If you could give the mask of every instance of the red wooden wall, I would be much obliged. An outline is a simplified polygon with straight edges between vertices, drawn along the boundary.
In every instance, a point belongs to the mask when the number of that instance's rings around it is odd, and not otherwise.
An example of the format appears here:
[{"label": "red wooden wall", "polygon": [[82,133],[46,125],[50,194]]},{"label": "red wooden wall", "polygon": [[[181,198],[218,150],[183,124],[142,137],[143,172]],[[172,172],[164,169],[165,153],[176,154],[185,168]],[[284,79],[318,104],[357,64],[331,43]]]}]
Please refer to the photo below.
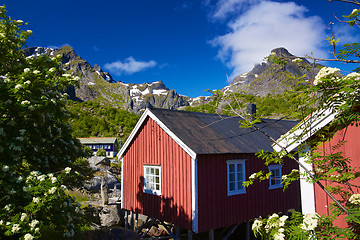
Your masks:
[{"label": "red wooden wall", "polygon": [[[322,149],[325,150],[325,154],[333,153],[332,147],[341,141],[346,141],[343,146],[336,151],[341,151],[344,157],[349,157],[351,160],[351,166],[357,168],[357,171],[359,171],[360,165],[360,127],[353,126],[349,126],[341,130],[334,136],[330,142],[324,142],[322,145]],[[315,185],[315,208],[317,213],[321,215],[325,214],[329,214],[329,207],[332,202],[332,200],[325,194],[321,188]],[[347,225],[341,216],[335,222],[336,225],[340,227],[346,227]],[[358,179],[351,183],[357,186],[360,186],[360,180]],[[360,193],[360,188],[352,187],[354,193]],[[326,186],[331,184],[335,187],[334,183],[330,183],[329,181],[321,181]]]},{"label": "red wooden wall", "polygon": [[[144,123],[138,134],[128,148],[124,155],[123,162],[123,208],[173,223],[182,228],[188,229],[192,229],[192,173],[191,169],[192,158],[173,140],[149,117]],[[161,186],[162,196],[157,196],[143,192],[143,164],[161,165]]]},{"label": "red wooden wall", "polygon": [[[300,191],[298,182],[294,183],[284,192],[282,188],[269,190],[269,181],[258,182],[246,189],[246,193],[232,196],[227,196],[227,165],[225,161],[235,159],[247,159],[245,165],[246,179],[253,173],[262,170],[267,173],[268,169],[264,164],[263,160],[256,158],[254,154],[220,154],[218,155],[202,155],[198,156],[198,196],[199,232],[206,231],[213,228],[223,227],[249,220],[262,216],[266,217],[268,214],[281,212],[290,209],[295,209],[300,210]],[[291,160],[286,160],[281,173],[286,174],[290,173],[292,169],[298,169],[297,165]]]}]

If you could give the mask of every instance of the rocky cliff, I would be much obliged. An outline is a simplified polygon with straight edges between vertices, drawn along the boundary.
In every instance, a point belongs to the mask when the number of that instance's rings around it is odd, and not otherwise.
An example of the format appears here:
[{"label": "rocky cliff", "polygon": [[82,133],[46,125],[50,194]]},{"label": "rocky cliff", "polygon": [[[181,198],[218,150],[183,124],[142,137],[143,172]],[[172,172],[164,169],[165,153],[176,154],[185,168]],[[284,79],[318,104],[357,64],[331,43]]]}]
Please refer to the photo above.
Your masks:
[{"label": "rocky cliff", "polygon": [[169,90],[162,81],[151,83],[133,84],[129,84],[118,81],[116,82],[108,72],[103,72],[100,66],[96,65],[92,66],[86,61],[76,54],[74,50],[69,46],[65,46],[59,49],[55,49],[38,47],[25,48],[24,52],[27,57],[35,57],[43,54],[51,57],[55,55],[62,54],[64,68],[67,72],[80,77],[80,81],[79,86],[68,89],[68,92],[72,100],[82,101],[97,100],[109,105],[137,112],[148,107],[175,109],[180,107],[189,105],[192,99],[188,97],[180,95],[174,90]]},{"label": "rocky cliff", "polygon": [[[103,72],[100,66],[96,65],[92,66],[85,60],[78,56],[72,48],[67,45],[59,49],[54,49],[38,47],[32,47],[24,50],[27,57],[34,57],[44,54],[51,57],[55,55],[62,54],[63,58],[63,63],[65,70],[72,74],[80,77],[80,82],[79,86],[68,89],[69,94],[73,100],[82,101],[96,100],[108,105],[130,110],[136,113],[148,107],[174,109],[183,108],[187,106],[200,106],[213,101],[214,97],[202,97],[192,98],[178,94],[175,90],[168,89],[162,81],[138,84],[130,83],[124,83],[120,81],[115,81],[108,72]],[[317,72],[305,58],[300,59],[290,53],[284,48],[278,48],[271,51],[270,56],[266,62],[258,64],[250,71],[235,77],[229,85],[220,90],[226,95],[233,92],[238,93],[244,93],[261,97],[270,94],[278,94],[296,85],[300,80],[307,81]],[[224,103],[219,103],[217,108],[221,111],[224,106]]]}]

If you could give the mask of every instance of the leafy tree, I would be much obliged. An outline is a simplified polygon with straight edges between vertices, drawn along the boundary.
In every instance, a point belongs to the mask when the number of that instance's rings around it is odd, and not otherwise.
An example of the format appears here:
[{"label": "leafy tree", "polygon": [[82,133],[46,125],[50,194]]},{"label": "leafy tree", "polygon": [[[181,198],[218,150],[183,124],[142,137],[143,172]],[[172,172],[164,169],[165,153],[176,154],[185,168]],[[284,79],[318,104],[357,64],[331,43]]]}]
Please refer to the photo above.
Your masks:
[{"label": "leafy tree", "polygon": [[106,150],[104,149],[100,149],[96,152],[96,156],[106,156]]},{"label": "leafy tree", "polygon": [[[311,123],[319,116],[319,112],[325,109],[337,114],[336,119],[323,128],[299,147],[297,152],[288,152],[281,146],[282,151],[268,153],[259,151],[258,156],[264,159],[266,165],[281,163],[289,158],[297,162],[307,174],[300,174],[298,170],[294,170],[288,175],[283,176],[282,182],[285,187],[302,177],[314,184],[318,184],[334,202],[330,207],[330,215],[319,216],[315,213],[305,215],[295,212],[289,217],[274,214],[267,218],[259,218],[254,221],[253,228],[254,234],[266,239],[358,239],[360,231],[360,194],[354,194],[353,188],[359,188],[351,183],[360,176],[359,169],[354,169],[351,165],[351,159],[345,158],[340,150],[344,142],[340,142],[333,147],[333,153],[329,154],[325,153],[318,147],[322,143],[330,140],[338,130],[350,125],[358,125],[360,114],[359,107],[360,97],[358,93],[360,86],[360,69],[356,67],[355,72],[343,76],[339,69],[323,67],[313,80],[313,85],[300,85],[300,88],[275,97],[286,99],[290,96],[294,104],[291,110],[295,112],[297,116],[303,119],[308,115],[308,119],[303,121],[301,129],[305,135],[310,131]],[[360,50],[359,43],[344,44],[338,51],[338,41],[334,34],[327,39],[333,48],[333,59],[321,59],[310,56],[314,66],[318,61],[328,60],[359,64]],[[242,116],[245,120],[241,123],[241,127],[248,127],[258,131],[263,131],[255,126],[258,119],[249,118],[242,110],[241,96],[223,96],[216,92],[214,93],[228,101],[228,109],[234,114]],[[354,9],[350,14],[345,16],[343,21],[351,26],[360,26],[360,10]],[[307,156],[307,163],[312,165],[315,169],[307,169],[295,156],[309,146],[313,149]],[[245,185],[249,186],[255,181],[262,181],[269,178],[269,174],[259,172],[251,175]],[[333,222],[340,215],[344,215],[349,227],[345,228],[334,226]],[[354,4],[360,7],[360,2],[353,0],[337,0],[339,1]],[[325,179],[335,184],[326,188],[321,184]],[[282,61],[273,56],[273,61]],[[269,138],[276,145],[276,140]],[[268,101],[265,97],[264,101]]]},{"label": "leafy tree", "polygon": [[81,185],[82,181],[88,178],[90,173],[87,163],[83,158],[86,154],[78,140],[73,137],[70,126],[67,122],[68,115],[65,109],[67,95],[62,93],[70,85],[76,84],[77,79],[63,72],[61,64],[61,56],[50,58],[42,56],[35,58],[26,58],[21,48],[25,46],[27,37],[33,33],[29,30],[21,30],[26,24],[19,20],[13,20],[6,15],[5,6],[0,6],[0,159],[0,239],[38,239],[71,238],[79,231],[79,227],[85,224],[80,205],[65,191],[70,188]]}]

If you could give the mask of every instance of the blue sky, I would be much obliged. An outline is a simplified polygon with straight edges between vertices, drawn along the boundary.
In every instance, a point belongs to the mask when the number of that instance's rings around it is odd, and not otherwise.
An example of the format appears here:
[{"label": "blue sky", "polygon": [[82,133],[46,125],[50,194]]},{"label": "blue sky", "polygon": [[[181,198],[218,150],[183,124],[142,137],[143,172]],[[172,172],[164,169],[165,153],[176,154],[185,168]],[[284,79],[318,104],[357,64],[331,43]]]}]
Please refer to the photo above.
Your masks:
[{"label": "blue sky", "polygon": [[[26,27],[34,32],[28,42],[28,46],[59,47],[66,45],[73,47],[76,53],[92,65],[97,64],[105,71],[109,71],[114,79],[127,83],[137,83],[162,81],[171,89],[175,89],[178,93],[192,97],[207,95],[205,89],[219,89],[228,85],[227,73],[231,78],[241,73],[251,70],[255,63],[260,63],[274,48],[285,47],[295,55],[301,56],[308,55],[312,52],[319,57],[328,57],[331,50],[324,39],[330,32],[326,29],[331,21],[335,23],[334,29],[342,43],[356,41],[359,31],[355,28],[349,28],[335,19],[334,14],[339,17],[345,14],[350,14],[355,5],[323,0],[272,1],[258,0],[199,0],[195,1],[165,0],[104,0],[100,1],[88,0],[64,0],[60,1],[36,0],[0,0],[0,4],[5,4],[9,15],[14,19],[20,19],[30,24]],[[349,69],[348,65],[340,68]]]}]

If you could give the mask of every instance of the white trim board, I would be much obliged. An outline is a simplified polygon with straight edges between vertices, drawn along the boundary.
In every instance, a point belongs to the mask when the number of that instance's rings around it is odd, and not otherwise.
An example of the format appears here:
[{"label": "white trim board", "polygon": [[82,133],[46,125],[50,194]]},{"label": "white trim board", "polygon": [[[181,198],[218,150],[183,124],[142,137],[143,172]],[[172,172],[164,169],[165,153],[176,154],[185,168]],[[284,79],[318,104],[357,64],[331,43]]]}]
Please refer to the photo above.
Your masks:
[{"label": "white trim board", "polygon": [[313,135],[319,130],[335,119],[338,113],[333,111],[334,110],[330,108],[324,110],[318,111],[312,114],[307,117],[297,125],[286,133],[286,134],[282,136],[277,140],[277,144],[273,144],[273,149],[278,152],[282,151],[283,148],[289,152],[293,151],[296,148],[302,143],[308,139]]},{"label": "white trim board", "polygon": [[197,167],[198,165],[198,161],[196,158],[192,158],[192,231],[196,233],[198,233],[198,171]]}]

